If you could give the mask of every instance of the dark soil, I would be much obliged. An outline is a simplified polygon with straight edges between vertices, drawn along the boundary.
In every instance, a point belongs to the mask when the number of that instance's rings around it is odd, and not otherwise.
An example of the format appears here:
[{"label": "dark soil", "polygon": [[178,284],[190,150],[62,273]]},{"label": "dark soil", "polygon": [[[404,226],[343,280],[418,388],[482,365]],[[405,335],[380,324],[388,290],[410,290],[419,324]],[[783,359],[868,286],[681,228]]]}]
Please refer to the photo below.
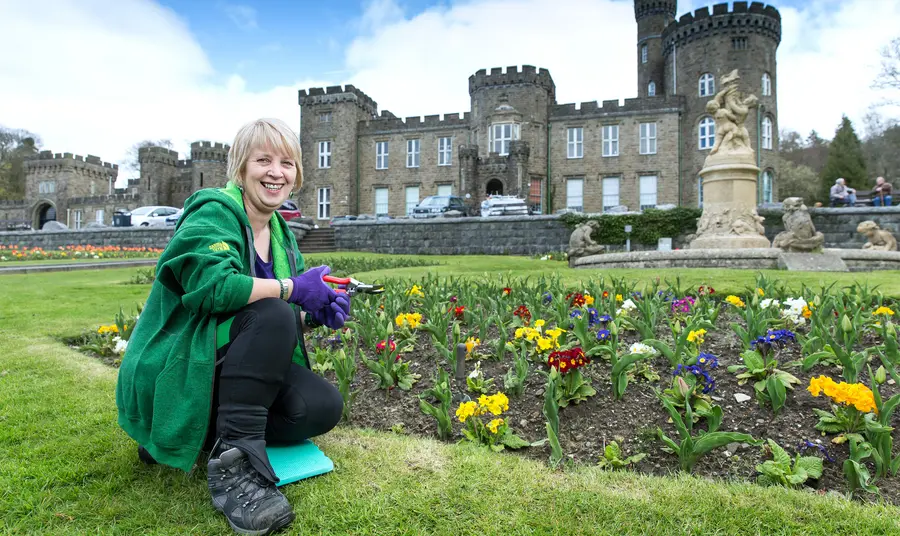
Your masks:
[{"label": "dark soil", "polygon": [[[677,433],[653,390],[670,388],[672,377],[668,361],[661,356],[649,362],[662,379],[653,383],[641,378],[630,381],[623,399],[618,401],[612,397],[609,362],[597,359],[582,370],[598,393],[585,402],[560,409],[560,440],[562,449],[570,464],[596,464],[608,442],[616,440],[626,454],[646,453],[646,457],[633,467],[635,471],[663,476],[679,469],[677,456],[662,450],[662,444],[656,437],[657,426],[677,442]],[[748,433],[757,439],[773,439],[793,455],[804,440],[819,442],[836,462],[825,461],[822,479],[808,482],[809,487],[820,493],[848,491],[841,467],[848,454],[848,444],[832,444],[833,435],[824,436],[814,428],[818,420],[812,409],[831,410],[826,396],[814,397],[806,390],[811,377],[825,374],[841,382],[840,369],[819,365],[806,374],[799,367],[786,369],[801,381],[789,395],[785,406],[776,417],[770,407],[760,407],[755,398],[738,404],[734,395],[740,393],[753,397],[752,382],[741,386],[734,375],[726,370],[729,365],[740,364],[741,342],[728,326],[731,320],[723,313],[715,331],[707,334],[703,350],[719,357],[720,366],[712,372],[717,387],[711,394],[715,403],[722,407],[724,416],[720,430]],[[377,379],[363,363],[359,363],[354,388],[359,394],[352,408],[351,422],[354,426],[437,438],[437,422],[420,411],[417,396],[433,385],[439,358],[427,333],[419,333],[414,351],[403,356],[410,364],[411,371],[422,376],[410,391],[379,389]],[[704,455],[694,467],[694,474],[732,480],[755,481],[755,466],[770,458],[761,447],[744,444],[732,444]],[[525,394],[520,398],[510,397],[510,410],[503,415],[517,435],[529,441],[546,438],[545,423],[542,412],[545,379],[532,371],[526,381]],[[492,393],[503,389],[503,377],[512,364],[512,357],[507,355],[503,362],[485,358],[480,362],[485,378],[494,378]],[[451,387],[454,397],[451,414],[456,442],[463,426],[453,415],[460,399],[467,396],[476,399],[478,395],[467,391],[465,381],[457,382],[451,373]],[[876,481],[884,499],[900,505],[900,483],[897,476]],[[549,445],[508,452],[544,461],[549,459]],[[793,344],[778,351],[778,359],[781,364],[801,358],[799,345]],[[885,399],[898,392],[898,385],[884,384],[881,390]],[[640,340],[636,333],[627,333],[619,340],[629,345]],[[864,342],[871,345],[878,343],[873,335],[866,335]],[[809,449],[805,454],[823,457],[816,449]],[[325,377],[336,383],[333,371],[328,371]],[[868,374],[864,372],[859,381],[868,384]],[[900,432],[894,431],[894,443],[900,442]],[[470,359],[466,364],[469,372],[475,363]],[[876,499],[869,495],[860,497],[865,500]],[[869,468],[874,474],[874,466],[869,459]],[[482,346],[484,352],[493,340]],[[371,358],[371,350],[362,349]]]}]

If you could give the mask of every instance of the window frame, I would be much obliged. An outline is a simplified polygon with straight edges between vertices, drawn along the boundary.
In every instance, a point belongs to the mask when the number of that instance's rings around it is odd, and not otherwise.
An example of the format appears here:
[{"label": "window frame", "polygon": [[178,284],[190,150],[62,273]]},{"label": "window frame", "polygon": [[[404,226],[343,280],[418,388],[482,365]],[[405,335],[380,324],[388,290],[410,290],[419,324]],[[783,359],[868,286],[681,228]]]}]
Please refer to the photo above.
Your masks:
[{"label": "window frame", "polygon": [[318,169],[329,169],[331,166],[331,159],[332,153],[330,140],[322,140],[318,142]]},{"label": "window frame", "polygon": [[96,209],[95,212],[95,222],[97,223],[104,224],[105,218],[105,210],[103,209]]},{"label": "window frame", "polygon": [[[489,153],[496,153],[501,156],[508,156],[511,142],[519,140],[520,131],[518,123],[512,122],[500,122],[490,124],[489,139]],[[504,126],[510,126],[510,136],[508,139],[504,134]],[[498,126],[500,129],[501,137],[497,138],[496,134]],[[499,150],[494,150],[499,142]]]},{"label": "window frame", "polygon": [[700,97],[711,97],[715,95],[715,77],[711,73],[707,72],[701,75],[698,81],[698,92]]},{"label": "window frame", "polygon": [[[698,150],[711,150],[715,143],[716,139],[715,122],[713,118],[709,115],[701,117],[701,118],[698,124]],[[704,128],[706,132],[704,135]]]},{"label": "window frame", "polygon": [[[621,176],[611,176],[601,178],[601,212],[605,212],[610,208],[621,205]],[[610,185],[615,183],[615,194],[608,193],[608,185]],[[614,196],[615,203],[608,203],[608,199],[611,201]]]},{"label": "window frame", "polygon": [[438,166],[452,166],[452,137],[440,137],[438,140]]},{"label": "window frame", "polygon": [[415,138],[413,139],[407,139],[407,149],[406,168],[418,168],[420,165],[421,138]]},{"label": "window frame", "polygon": [[389,145],[389,141],[376,141],[376,170],[384,170],[388,169]]},{"label": "window frame", "polygon": [[644,155],[653,155],[657,154],[658,147],[657,138],[658,127],[657,122],[653,121],[654,122],[643,122],[639,123],[639,154]]},{"label": "window frame", "polygon": [[318,123],[333,123],[333,111],[329,110],[327,111],[322,111],[318,113]]},{"label": "window frame", "polygon": [[[420,197],[420,185],[412,185],[404,187],[404,199],[405,213],[408,217],[412,212],[413,208],[418,205],[421,200]],[[416,195],[415,196],[416,200],[410,206],[410,194],[414,190]]]},{"label": "window frame", "polygon": [[762,118],[760,129],[761,127],[761,143],[762,149],[768,150],[772,150],[774,145],[774,124],[771,118],[767,115]]},{"label": "window frame", "polygon": [[82,228],[83,216],[83,209],[74,209],[72,213],[74,222],[74,229],[78,230]]},{"label": "window frame", "polygon": [[[374,187],[373,197],[374,211],[376,217],[389,214],[389,187]],[[379,192],[384,192],[384,203],[379,203]],[[379,212],[379,205],[383,205],[384,210],[383,212]]]},{"label": "window frame", "polygon": [[619,156],[619,127],[618,123],[613,125],[603,125],[601,129],[602,147],[602,157],[615,157]]},{"label": "window frame", "polygon": [[322,220],[331,219],[331,187],[319,187],[317,190],[317,219]]},{"label": "window frame", "polygon": [[584,156],[584,127],[567,127],[567,159],[582,159]]},{"label": "window frame", "polygon": [[761,203],[773,203],[774,199],[774,173],[769,169],[765,169],[761,175],[761,187],[760,189]]},{"label": "window frame", "polygon": [[[566,209],[572,209],[578,212],[584,212],[584,177],[581,176],[566,177]],[[580,184],[580,196],[572,196],[570,193],[573,184]],[[575,200],[576,197],[580,201],[580,205],[574,205],[571,201]]]},{"label": "window frame", "polygon": [[[437,187],[437,191],[436,196],[453,196],[452,189],[452,184],[438,184]],[[441,190],[445,188],[447,190]]]},{"label": "window frame", "polygon": [[[638,181],[639,208],[641,211],[657,207],[659,203],[658,200],[658,175],[639,175]],[[645,198],[652,193],[645,193],[644,190],[645,179],[653,178],[653,190],[652,194],[653,198],[653,203],[645,203]]]},{"label": "window frame", "polygon": [[651,80],[648,84],[648,96],[656,96],[656,86],[655,81]]},{"label": "window frame", "polygon": [[647,64],[649,59],[649,53],[648,46],[646,43],[641,45],[640,52],[640,58],[641,64]]},{"label": "window frame", "polygon": [[761,79],[761,90],[762,96],[772,96],[772,85],[771,76],[768,72],[764,72]]}]

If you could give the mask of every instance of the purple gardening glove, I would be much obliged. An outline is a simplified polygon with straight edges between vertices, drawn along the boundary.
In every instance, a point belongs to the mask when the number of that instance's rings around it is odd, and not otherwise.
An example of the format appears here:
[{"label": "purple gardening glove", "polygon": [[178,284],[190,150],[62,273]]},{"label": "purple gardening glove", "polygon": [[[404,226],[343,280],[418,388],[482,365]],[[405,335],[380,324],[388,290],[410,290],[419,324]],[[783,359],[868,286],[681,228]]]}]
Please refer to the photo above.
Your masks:
[{"label": "purple gardening glove", "polygon": [[350,306],[350,297],[343,293],[338,293],[335,299],[329,305],[310,314],[311,319],[317,324],[324,325],[332,329],[337,330],[343,327],[346,320],[349,316]]},{"label": "purple gardening glove", "polygon": [[333,302],[337,294],[329,285],[321,279],[331,271],[329,266],[319,266],[310,269],[298,276],[291,277],[293,288],[288,302],[299,305],[305,312],[314,313],[324,308]]}]

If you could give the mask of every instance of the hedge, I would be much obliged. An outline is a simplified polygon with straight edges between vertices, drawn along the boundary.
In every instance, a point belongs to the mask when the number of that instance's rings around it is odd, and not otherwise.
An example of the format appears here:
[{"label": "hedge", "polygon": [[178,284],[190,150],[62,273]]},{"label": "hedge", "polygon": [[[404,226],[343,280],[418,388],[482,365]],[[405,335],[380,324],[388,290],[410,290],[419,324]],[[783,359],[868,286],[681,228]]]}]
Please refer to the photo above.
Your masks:
[{"label": "hedge", "polygon": [[626,236],[624,229],[625,225],[632,225],[632,231],[630,237],[632,242],[641,244],[654,245],[658,243],[659,238],[666,237],[674,238],[696,232],[697,222],[702,213],[702,209],[678,207],[668,210],[649,209],[639,213],[587,215],[575,213],[569,213],[562,216],[561,220],[571,229],[588,220],[597,220],[600,224],[599,228],[592,236],[597,243],[610,245],[625,244]]}]

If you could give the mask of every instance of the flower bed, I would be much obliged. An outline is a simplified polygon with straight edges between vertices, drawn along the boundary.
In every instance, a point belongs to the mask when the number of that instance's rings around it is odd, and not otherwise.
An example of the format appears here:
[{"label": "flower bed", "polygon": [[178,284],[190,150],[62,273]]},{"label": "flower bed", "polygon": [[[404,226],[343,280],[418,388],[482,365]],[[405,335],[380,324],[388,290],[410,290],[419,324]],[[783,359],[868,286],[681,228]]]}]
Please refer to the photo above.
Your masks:
[{"label": "flower bed", "polygon": [[161,249],[141,247],[126,248],[115,246],[103,246],[97,247],[89,245],[67,246],[61,246],[57,249],[45,250],[41,248],[20,248],[16,245],[10,246],[0,245],[0,262],[70,259],[111,259],[152,258],[157,257],[162,253]]},{"label": "flower bed", "polygon": [[480,443],[496,451],[511,450],[551,464],[587,463],[659,474],[680,470],[708,476],[754,480],[766,485],[784,485],[900,501],[900,490],[895,475],[900,459],[894,452],[893,410],[900,401],[896,383],[900,348],[892,321],[896,305],[866,286],[790,290],[760,275],[756,287],[735,296],[719,296],[711,287],[683,288],[677,280],[638,291],[624,279],[596,279],[579,289],[567,288],[555,279],[478,281],[428,277],[415,284],[387,281],[385,295],[354,297],[353,319],[340,333],[317,327],[308,342],[313,369],[335,383],[345,398],[344,418],[352,425]]}]

